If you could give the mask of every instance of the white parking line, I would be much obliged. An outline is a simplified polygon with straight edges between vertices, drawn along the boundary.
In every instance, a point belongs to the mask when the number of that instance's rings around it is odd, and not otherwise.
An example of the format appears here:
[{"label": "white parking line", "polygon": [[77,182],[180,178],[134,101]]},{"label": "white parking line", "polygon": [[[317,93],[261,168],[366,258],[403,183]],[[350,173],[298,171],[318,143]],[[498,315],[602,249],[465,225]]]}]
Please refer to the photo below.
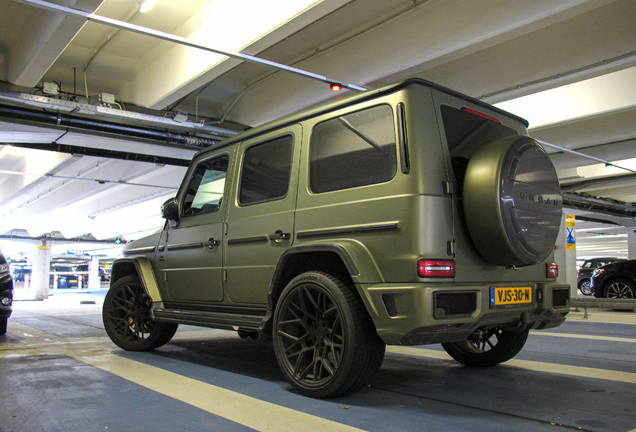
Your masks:
[{"label": "white parking line", "polygon": [[616,342],[636,343],[636,338],[632,338],[614,337],[607,336],[587,335],[577,334],[555,333],[540,331],[532,331],[531,333],[534,337],[534,335],[555,337],[570,338],[581,339],[596,340],[600,340]]},{"label": "white parking line", "polygon": [[[557,374],[598,379],[632,384],[636,384],[636,373],[618,371],[594,368],[530,361],[513,359],[501,364],[501,366],[518,368],[553,374]],[[401,346],[389,346],[386,351],[390,353],[437,359],[453,360],[446,352],[433,350]]]}]

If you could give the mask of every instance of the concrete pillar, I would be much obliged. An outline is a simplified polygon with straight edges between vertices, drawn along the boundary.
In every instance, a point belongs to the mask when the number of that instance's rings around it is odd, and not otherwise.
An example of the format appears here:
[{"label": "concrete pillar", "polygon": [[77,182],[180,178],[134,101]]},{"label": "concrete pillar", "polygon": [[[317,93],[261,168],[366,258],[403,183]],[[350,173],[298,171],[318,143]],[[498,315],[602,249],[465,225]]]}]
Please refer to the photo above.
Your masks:
[{"label": "concrete pillar", "polygon": [[39,240],[37,243],[37,247],[35,261],[33,268],[33,273],[32,286],[35,290],[35,300],[42,300],[49,297],[49,276],[51,257],[50,242],[43,240]]},{"label": "concrete pillar", "polygon": [[575,299],[578,295],[577,289],[576,258],[575,227],[575,220],[573,215],[569,215],[563,214],[561,226],[555,247],[555,261],[559,268],[559,276],[556,280],[561,283],[566,283],[570,285],[570,297]]},{"label": "concrete pillar", "polygon": [[92,290],[99,290],[101,286],[101,279],[99,273],[99,257],[95,256],[92,256],[88,264],[89,268],[88,288]]},{"label": "concrete pillar", "polygon": [[627,231],[628,241],[628,259],[632,260],[636,259],[636,227],[631,226],[633,227],[626,227]]}]

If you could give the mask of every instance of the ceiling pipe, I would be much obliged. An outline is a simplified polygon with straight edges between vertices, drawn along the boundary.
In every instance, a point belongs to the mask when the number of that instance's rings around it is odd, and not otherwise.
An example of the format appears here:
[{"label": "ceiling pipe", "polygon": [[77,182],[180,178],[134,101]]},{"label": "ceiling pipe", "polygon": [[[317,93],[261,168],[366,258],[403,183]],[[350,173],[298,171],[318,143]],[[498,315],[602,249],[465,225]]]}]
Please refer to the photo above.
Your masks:
[{"label": "ceiling pipe", "polygon": [[616,187],[633,186],[633,183],[636,178],[636,172],[631,174],[626,174],[613,176],[602,178],[579,181],[560,186],[563,192],[571,192],[594,189]]},{"label": "ceiling pipe", "polygon": [[169,144],[177,144],[194,147],[209,147],[219,142],[220,140],[211,139],[181,134],[176,134],[132,126],[75,117],[60,113],[51,113],[32,110],[4,105],[0,105],[0,117],[5,117],[15,119],[37,122],[57,126],[81,129],[115,134],[158,141]]},{"label": "ceiling pipe", "polygon": [[367,88],[333,79],[317,74],[246,54],[220,50],[209,45],[200,43],[196,41],[122,21],[101,16],[75,9],[58,5],[40,0],[13,0],[21,3],[37,7],[51,11],[81,18],[94,22],[171,42],[198,49],[257,64],[287,72],[329,84],[337,84],[344,88],[357,91],[362,91],[367,90]]},{"label": "ceiling pipe", "polygon": [[99,179],[79,177],[64,176],[53,174],[41,174],[25,173],[17,171],[7,170],[0,170],[0,174],[4,174],[24,176],[44,178],[49,178],[67,180],[89,181],[94,183],[105,184],[113,184],[131,186],[158,188],[163,192],[167,193],[178,189],[178,187],[137,183],[122,181]]},{"label": "ceiling pipe", "polygon": [[636,207],[627,203],[620,201],[601,198],[579,193],[567,192],[562,194],[564,206],[578,210],[588,211],[610,215],[633,218],[636,217]]},{"label": "ceiling pipe", "polygon": [[599,158],[574,150],[561,146],[549,143],[541,140],[536,140],[543,145],[557,149],[564,152],[572,154],[599,162],[609,166],[621,169],[636,174],[636,171],[629,168],[623,167],[615,164],[608,160],[603,159]]}]

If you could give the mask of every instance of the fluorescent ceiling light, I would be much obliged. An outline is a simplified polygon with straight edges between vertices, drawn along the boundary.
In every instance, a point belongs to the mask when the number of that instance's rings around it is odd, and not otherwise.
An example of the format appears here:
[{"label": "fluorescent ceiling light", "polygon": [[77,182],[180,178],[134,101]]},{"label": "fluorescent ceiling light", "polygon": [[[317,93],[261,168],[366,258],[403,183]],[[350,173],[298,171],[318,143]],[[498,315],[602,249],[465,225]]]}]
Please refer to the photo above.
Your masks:
[{"label": "fluorescent ceiling light", "polygon": [[146,0],[141,6],[139,11],[142,13],[144,13],[148,11],[154,6],[157,1],[158,0]]},{"label": "fluorescent ceiling light", "polygon": [[30,132],[8,131],[0,131],[0,142],[8,144],[11,143],[22,143],[45,144],[52,143],[63,134],[59,132]]},{"label": "fluorescent ceiling light", "polygon": [[636,67],[630,68],[571,84],[495,104],[495,106],[520,116],[528,120],[532,129],[549,124],[585,117],[632,107],[636,98],[636,88],[633,84],[636,80]]}]

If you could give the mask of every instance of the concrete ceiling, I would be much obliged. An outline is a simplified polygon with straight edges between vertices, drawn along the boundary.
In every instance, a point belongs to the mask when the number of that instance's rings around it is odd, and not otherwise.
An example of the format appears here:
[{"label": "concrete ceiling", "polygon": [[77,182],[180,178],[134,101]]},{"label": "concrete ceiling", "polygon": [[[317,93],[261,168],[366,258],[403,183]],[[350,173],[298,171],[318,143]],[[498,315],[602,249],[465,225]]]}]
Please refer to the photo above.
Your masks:
[{"label": "concrete ceiling", "polygon": [[[238,51],[369,88],[416,75],[502,107],[531,120],[530,134],[543,142],[582,152],[621,167],[606,167],[604,163],[547,146],[564,186],[571,185],[571,191],[625,202],[630,207],[636,200],[635,162],[636,153],[636,2],[629,0],[536,0],[531,2],[454,0],[325,0],[321,1],[191,0],[184,2],[161,0],[147,13],[138,13],[139,3],[132,0],[59,0],[55,3],[206,43],[228,51]],[[218,139],[197,127],[221,127],[224,132],[258,124],[338,96],[325,83],[164,41],[43,10],[12,0],[0,0],[0,77],[6,89],[41,96],[43,83],[58,82],[63,93],[53,98],[116,110],[141,112],[158,117],[186,112],[192,129],[185,132],[173,124],[153,128]],[[189,146],[58,126],[0,117],[0,232],[21,229],[36,237],[55,230],[70,238],[89,233],[100,239],[128,235],[132,238],[163,224],[157,213],[161,202],[173,194],[186,168],[169,160],[187,160],[197,149]],[[626,227],[633,219],[621,219],[618,225],[579,221],[579,256],[627,256]],[[587,206],[570,212],[599,219]],[[108,104],[98,97],[102,92],[114,95],[117,102]],[[154,156],[155,160],[126,159],[130,154]]]}]

